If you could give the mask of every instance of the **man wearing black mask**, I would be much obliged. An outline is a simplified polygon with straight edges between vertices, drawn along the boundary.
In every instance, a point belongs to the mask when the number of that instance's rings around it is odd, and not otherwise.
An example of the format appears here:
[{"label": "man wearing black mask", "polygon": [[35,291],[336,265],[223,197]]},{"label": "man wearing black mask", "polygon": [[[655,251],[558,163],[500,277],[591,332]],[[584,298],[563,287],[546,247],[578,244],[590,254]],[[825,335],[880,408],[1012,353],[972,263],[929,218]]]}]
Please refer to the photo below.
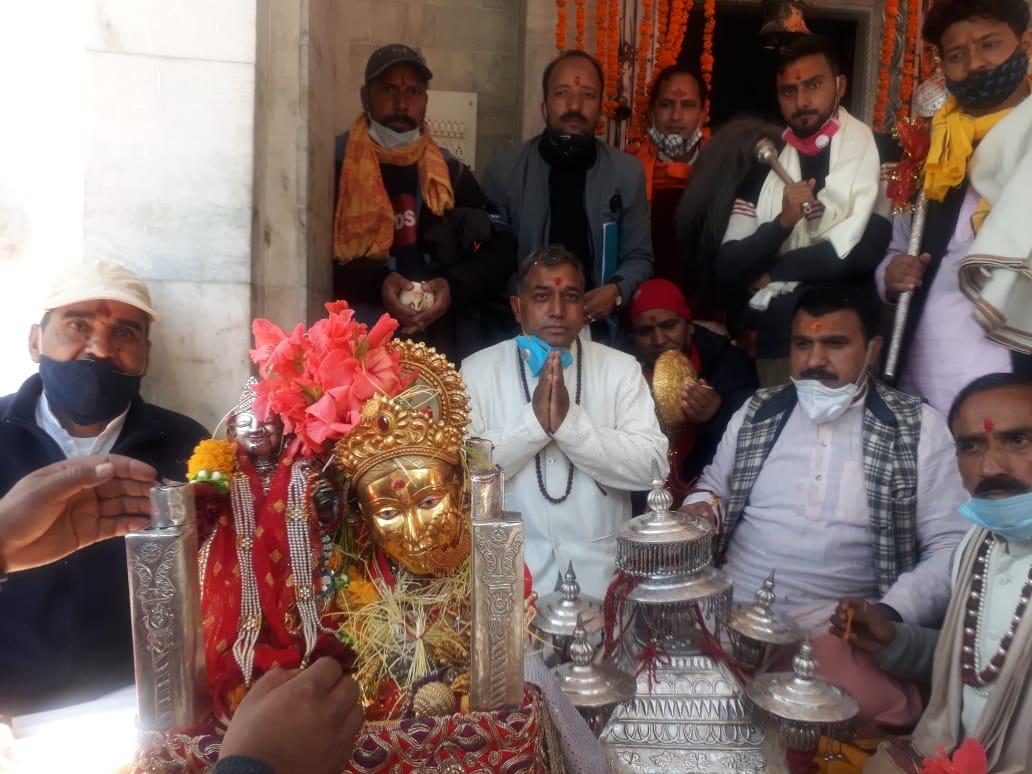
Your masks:
[{"label": "man wearing black mask", "polygon": [[593,338],[607,336],[608,327],[602,321],[610,320],[641,282],[652,276],[653,258],[644,172],[637,159],[595,138],[595,129],[601,110],[603,75],[599,63],[587,53],[573,49],[560,55],[544,70],[542,113],[546,126],[543,133],[519,147],[498,153],[488,165],[483,182],[484,191],[511,225],[519,240],[519,260],[546,244],[561,244],[577,257],[586,270],[585,320],[592,325]]},{"label": "man wearing black mask", "polygon": [[[53,462],[96,454],[117,453],[136,458],[156,468],[159,478],[183,479],[190,452],[208,432],[192,419],[141,401],[138,390],[149,361],[149,326],[157,319],[144,281],[117,262],[101,262],[68,266],[52,281],[44,301],[42,322],[31,327],[29,351],[40,372],[30,377],[15,394],[0,398],[0,495],[5,494],[22,477]],[[11,575],[0,591],[0,714],[20,714],[93,698],[133,682],[133,670],[126,559],[121,539],[94,544],[56,563]],[[0,578],[5,574],[4,557],[0,553]]]},{"label": "man wearing black mask", "polygon": [[[1028,64],[1032,41],[1029,9],[1024,0],[939,0],[927,14],[922,38],[938,47],[949,96],[932,120],[931,147],[925,170],[925,192],[929,200],[925,230],[917,255],[909,255],[910,216],[896,216],[892,241],[876,276],[885,299],[894,304],[902,292],[913,291],[897,369],[900,387],[925,399],[944,414],[962,387],[979,375],[990,372],[1032,373],[1027,317],[1028,302],[1019,298],[1029,284],[1022,275],[1032,243],[1028,226],[1029,138],[1032,134],[1032,104]],[[994,280],[1008,281],[1009,267],[1019,271],[1011,293],[990,293],[986,278],[992,270]]]}]

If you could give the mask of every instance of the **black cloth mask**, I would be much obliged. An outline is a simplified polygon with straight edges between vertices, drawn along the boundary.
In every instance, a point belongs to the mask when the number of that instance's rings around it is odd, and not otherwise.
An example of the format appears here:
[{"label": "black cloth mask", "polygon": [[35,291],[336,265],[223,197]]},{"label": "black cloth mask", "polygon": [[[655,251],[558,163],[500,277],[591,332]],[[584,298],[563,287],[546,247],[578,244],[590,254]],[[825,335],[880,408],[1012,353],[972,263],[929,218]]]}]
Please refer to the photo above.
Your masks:
[{"label": "black cloth mask", "polygon": [[540,154],[549,166],[560,169],[569,170],[587,170],[594,164],[597,154],[597,141],[593,135],[565,134],[546,129],[543,134],[539,147]]},{"label": "black cloth mask", "polygon": [[133,398],[139,394],[142,374],[132,375],[118,371],[97,360],[87,359],[59,361],[40,355],[39,371],[48,401],[55,413],[61,417],[66,417],[78,425],[86,426],[110,421],[126,410]]},{"label": "black cloth mask", "polygon": [[970,109],[987,109],[1004,102],[1018,87],[1027,74],[1028,66],[1028,56],[1024,49],[1019,45],[1007,60],[994,68],[973,72],[964,79],[957,81],[946,78],[947,88],[961,106]]}]

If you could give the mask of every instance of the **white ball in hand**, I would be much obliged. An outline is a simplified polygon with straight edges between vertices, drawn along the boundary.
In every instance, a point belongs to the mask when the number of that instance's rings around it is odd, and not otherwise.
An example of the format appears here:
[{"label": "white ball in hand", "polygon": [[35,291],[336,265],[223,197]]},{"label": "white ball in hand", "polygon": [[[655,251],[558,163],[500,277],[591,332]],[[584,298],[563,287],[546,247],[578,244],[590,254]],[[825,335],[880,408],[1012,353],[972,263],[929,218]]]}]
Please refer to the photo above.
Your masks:
[{"label": "white ball in hand", "polygon": [[433,305],[435,298],[434,293],[428,289],[424,283],[418,282],[414,282],[412,289],[402,290],[399,296],[399,300],[403,305],[407,306],[414,311],[418,312]]}]

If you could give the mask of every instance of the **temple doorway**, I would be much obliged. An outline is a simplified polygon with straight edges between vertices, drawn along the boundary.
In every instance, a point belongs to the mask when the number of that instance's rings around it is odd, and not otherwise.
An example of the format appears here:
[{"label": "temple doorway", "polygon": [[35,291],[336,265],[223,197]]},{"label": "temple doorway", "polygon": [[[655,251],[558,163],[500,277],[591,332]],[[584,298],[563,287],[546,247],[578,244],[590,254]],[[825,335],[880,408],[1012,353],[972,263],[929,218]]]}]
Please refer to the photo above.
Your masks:
[{"label": "temple doorway", "polygon": [[[759,8],[727,3],[718,3],[713,45],[715,63],[712,84],[711,107],[711,125],[716,128],[737,114],[750,113],[782,124],[774,89],[776,52],[759,46],[757,35],[763,22]],[[845,17],[832,9],[810,8],[806,14],[807,24],[813,33],[824,33],[833,39],[839,52],[842,72],[847,75],[848,85],[843,104],[853,115],[862,115],[864,85],[855,65],[858,29],[858,19]],[[679,59],[680,63],[697,67],[702,46],[704,19],[702,13],[691,13]]]}]

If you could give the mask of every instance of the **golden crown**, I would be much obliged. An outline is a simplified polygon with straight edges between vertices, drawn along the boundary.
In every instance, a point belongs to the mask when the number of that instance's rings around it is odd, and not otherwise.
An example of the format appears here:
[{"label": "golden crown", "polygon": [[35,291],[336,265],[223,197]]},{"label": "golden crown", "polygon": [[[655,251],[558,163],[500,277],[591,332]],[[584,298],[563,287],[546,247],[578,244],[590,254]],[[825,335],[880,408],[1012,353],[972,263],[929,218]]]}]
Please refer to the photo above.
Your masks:
[{"label": "golden crown", "polygon": [[331,462],[353,481],[357,481],[381,462],[404,455],[420,455],[459,464],[461,447],[469,419],[469,399],[460,375],[446,357],[422,343],[405,340],[391,342],[390,351],[399,353],[403,373],[415,376],[414,380],[399,396],[377,396],[367,401],[362,411],[362,421],[336,443]]}]

